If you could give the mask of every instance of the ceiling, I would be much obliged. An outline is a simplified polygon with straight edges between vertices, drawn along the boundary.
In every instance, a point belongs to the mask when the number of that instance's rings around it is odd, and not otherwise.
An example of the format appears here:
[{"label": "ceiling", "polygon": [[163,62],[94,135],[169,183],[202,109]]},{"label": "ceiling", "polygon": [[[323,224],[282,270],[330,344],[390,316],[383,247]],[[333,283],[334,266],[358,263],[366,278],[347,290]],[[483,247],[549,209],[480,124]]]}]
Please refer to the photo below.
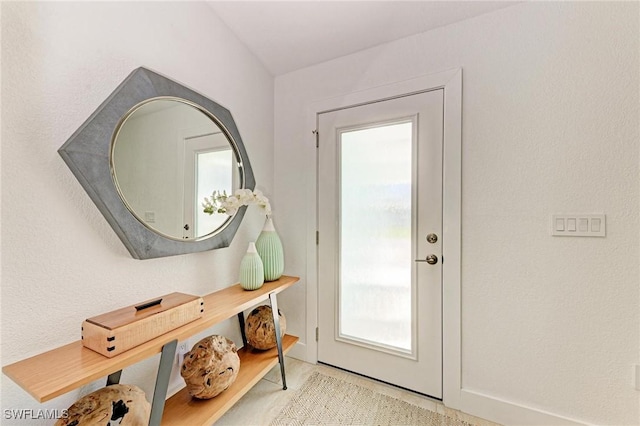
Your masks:
[{"label": "ceiling", "polygon": [[395,40],[443,26],[518,3],[510,1],[389,1],[208,1],[209,5],[239,38],[264,64],[273,75],[280,75]]}]

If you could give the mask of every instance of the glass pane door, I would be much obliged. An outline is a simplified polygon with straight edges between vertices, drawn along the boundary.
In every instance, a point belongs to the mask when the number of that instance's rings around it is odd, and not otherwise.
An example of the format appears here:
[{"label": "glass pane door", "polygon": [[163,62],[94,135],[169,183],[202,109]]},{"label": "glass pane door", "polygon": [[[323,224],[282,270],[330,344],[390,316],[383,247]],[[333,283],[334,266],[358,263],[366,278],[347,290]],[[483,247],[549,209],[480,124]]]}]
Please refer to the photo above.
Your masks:
[{"label": "glass pane door", "polygon": [[196,195],[195,199],[196,225],[196,235],[200,236],[205,235],[221,226],[228,218],[225,214],[215,214],[211,215],[204,213],[202,208],[200,208],[200,204],[205,197],[210,197],[213,190],[226,191],[230,196],[233,192],[233,174],[230,165],[233,164],[232,149],[221,149],[210,151],[196,153]]},{"label": "glass pane door", "polygon": [[412,281],[412,204],[413,196],[412,181],[414,172],[412,157],[414,126],[413,119],[359,128],[338,130],[339,154],[339,215],[340,219],[339,236],[339,338],[401,352],[412,353],[412,328],[414,312],[412,301],[413,286]]},{"label": "glass pane door", "polygon": [[[203,212],[202,203],[205,197],[210,197],[213,191],[226,191],[230,196],[239,183],[239,175],[235,166],[236,162],[234,154],[223,133],[210,133],[208,134],[198,134],[184,138],[184,149],[183,162],[184,166],[183,213],[182,221],[183,239],[194,239],[206,237],[219,228],[229,217],[224,214],[207,214]],[[198,128],[192,131],[197,132]]]},{"label": "glass pane door", "polygon": [[442,262],[428,263],[425,258],[431,254],[441,257],[442,237],[432,243],[425,238],[431,233],[442,236],[442,171],[443,91],[439,89],[325,112],[318,114],[318,302],[317,319],[318,361],[438,398],[442,396]]}]

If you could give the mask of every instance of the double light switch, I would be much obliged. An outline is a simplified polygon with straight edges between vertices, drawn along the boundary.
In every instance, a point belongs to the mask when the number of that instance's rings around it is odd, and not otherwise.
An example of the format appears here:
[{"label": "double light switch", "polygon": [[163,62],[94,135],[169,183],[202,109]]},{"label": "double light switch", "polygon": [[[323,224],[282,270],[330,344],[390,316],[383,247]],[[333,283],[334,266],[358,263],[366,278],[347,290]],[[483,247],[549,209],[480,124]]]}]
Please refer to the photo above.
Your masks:
[{"label": "double light switch", "polygon": [[605,214],[552,214],[551,234],[555,236],[582,236],[605,237]]}]

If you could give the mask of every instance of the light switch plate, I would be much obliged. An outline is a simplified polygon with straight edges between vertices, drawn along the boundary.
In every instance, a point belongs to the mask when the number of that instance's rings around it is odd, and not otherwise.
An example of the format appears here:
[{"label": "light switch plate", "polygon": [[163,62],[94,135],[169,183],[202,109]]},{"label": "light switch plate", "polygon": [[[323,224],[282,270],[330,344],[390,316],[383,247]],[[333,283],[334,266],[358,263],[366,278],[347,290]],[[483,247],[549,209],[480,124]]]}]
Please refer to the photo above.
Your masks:
[{"label": "light switch plate", "polygon": [[155,212],[153,211],[145,211],[144,215],[145,217],[145,222],[150,223],[155,223]]},{"label": "light switch plate", "polygon": [[606,237],[606,231],[605,214],[553,214],[551,217],[551,235],[556,236],[597,237]]}]

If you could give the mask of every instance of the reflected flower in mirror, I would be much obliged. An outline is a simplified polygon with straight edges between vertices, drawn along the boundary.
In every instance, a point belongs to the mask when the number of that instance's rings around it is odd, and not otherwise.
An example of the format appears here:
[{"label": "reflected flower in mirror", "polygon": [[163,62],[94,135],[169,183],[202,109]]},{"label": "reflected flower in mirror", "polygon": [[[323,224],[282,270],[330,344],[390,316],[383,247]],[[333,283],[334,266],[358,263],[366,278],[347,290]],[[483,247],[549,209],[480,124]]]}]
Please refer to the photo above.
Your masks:
[{"label": "reflected flower in mirror", "polygon": [[234,215],[241,206],[247,206],[253,204],[260,206],[264,210],[267,217],[271,217],[271,207],[268,198],[259,190],[252,191],[248,189],[238,189],[232,195],[228,195],[225,191],[213,191],[211,197],[205,197],[202,206],[204,212],[211,215],[215,213],[225,213],[230,216]]}]

